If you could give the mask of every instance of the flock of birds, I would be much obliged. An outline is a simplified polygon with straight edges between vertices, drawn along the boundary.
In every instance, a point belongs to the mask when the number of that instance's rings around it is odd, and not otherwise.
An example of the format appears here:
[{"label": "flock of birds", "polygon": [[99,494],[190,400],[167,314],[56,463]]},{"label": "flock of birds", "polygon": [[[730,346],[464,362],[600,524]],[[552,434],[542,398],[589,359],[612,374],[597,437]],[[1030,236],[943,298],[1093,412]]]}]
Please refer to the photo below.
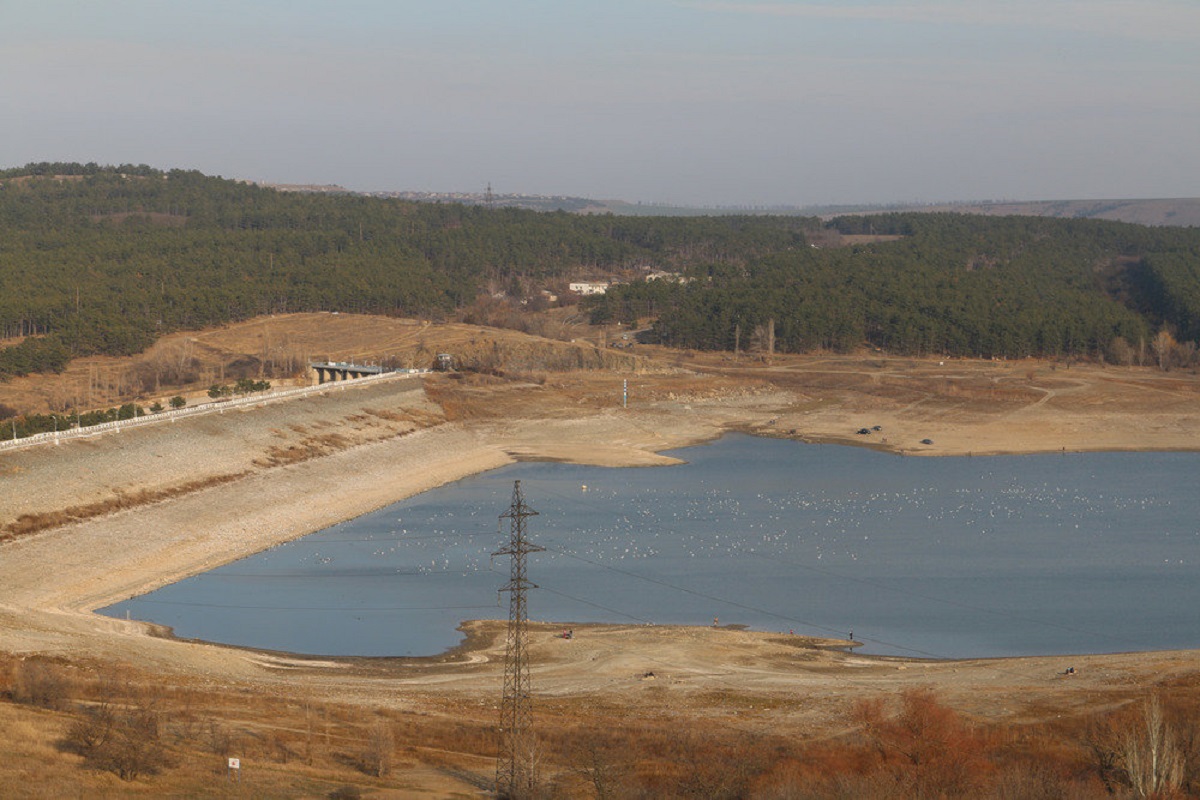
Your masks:
[{"label": "flock of birds", "polygon": [[[1090,493],[1046,484],[995,487],[914,487],[899,491],[805,491],[736,493],[733,489],[707,487],[684,494],[643,485],[606,488],[579,486],[583,501],[559,491],[542,499],[547,508],[528,529],[531,540],[547,548],[536,556],[537,569],[553,572],[555,563],[567,560],[605,565],[646,561],[649,575],[658,563],[670,574],[687,573],[686,562],[701,559],[725,560],[733,570],[738,559],[776,555],[848,564],[870,556],[875,549],[886,555],[901,546],[917,552],[954,542],[989,539],[1001,547],[1010,539],[1014,548],[1026,547],[1036,535],[1039,551],[1065,537],[1087,537],[1171,505],[1170,499],[1107,492]],[[381,574],[469,574],[498,571],[494,555],[509,534],[496,521],[502,508],[478,505],[459,507],[415,502],[390,522],[374,518],[371,530],[354,537],[355,522],[287,545],[311,551],[299,558],[314,568],[343,563],[379,565]]]},{"label": "flock of birds", "polygon": [[[696,624],[733,614],[755,627],[777,624],[780,613],[867,629],[866,614],[837,620],[813,598],[849,597],[864,610],[874,603],[885,617],[903,615],[908,602],[938,601],[938,588],[919,585],[924,576],[981,576],[999,586],[1008,576],[1069,574],[1079,582],[1114,568],[1185,582],[1200,578],[1200,507],[1185,478],[1163,487],[1134,474],[1126,481],[1116,472],[1059,474],[1060,465],[1039,469],[993,467],[996,462],[915,466],[870,473],[838,462],[826,470],[791,473],[770,459],[751,467],[753,458],[686,474],[688,466],[653,470],[590,470],[559,465],[520,465],[540,472],[520,472],[527,502],[540,512],[526,526],[530,540],[546,549],[529,557],[529,578],[549,591],[537,595],[538,613],[546,618],[619,621],[625,617],[664,621],[690,603]],[[468,480],[275,548],[223,569],[219,601],[188,594],[180,604],[218,602],[245,609],[308,606],[331,610],[366,608],[411,631],[420,625],[452,631],[455,620],[488,613],[466,608],[493,605],[510,572],[508,558],[492,556],[507,544],[510,473]],[[695,599],[696,594],[739,601],[739,612]],[[980,589],[979,606],[1004,604]],[[768,611],[754,620],[749,608]]]}]

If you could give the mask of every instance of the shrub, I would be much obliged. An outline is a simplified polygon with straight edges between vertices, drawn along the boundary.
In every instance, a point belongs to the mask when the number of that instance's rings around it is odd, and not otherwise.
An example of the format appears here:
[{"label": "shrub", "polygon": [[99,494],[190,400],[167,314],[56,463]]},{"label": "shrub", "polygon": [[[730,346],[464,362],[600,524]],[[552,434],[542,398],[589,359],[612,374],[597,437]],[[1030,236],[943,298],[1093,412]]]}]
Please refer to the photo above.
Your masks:
[{"label": "shrub", "polygon": [[391,725],[385,720],[378,720],[369,730],[366,750],[364,754],[364,768],[366,772],[380,778],[384,777],[391,771],[395,746],[395,738]]},{"label": "shrub", "polygon": [[868,739],[872,742],[895,783],[911,796],[968,796],[977,788],[989,769],[986,756],[987,744],[981,731],[967,724],[952,710],[940,704],[930,690],[909,690],[901,695],[899,712],[890,718],[885,714],[883,701],[869,701],[859,704],[856,714]]},{"label": "shrub", "polygon": [[60,667],[38,660],[29,659],[18,662],[13,669],[12,698],[14,702],[58,710],[65,706],[72,683]]},{"label": "shrub", "polygon": [[69,727],[64,743],[65,748],[82,755],[90,766],[113,773],[123,780],[132,781],[143,775],[157,773],[167,762],[166,751],[160,735],[160,715],[157,696],[113,679],[101,684],[99,700],[86,710],[84,716]]},{"label": "shrub", "polygon": [[242,395],[269,390],[272,386],[269,382],[261,380],[257,381],[246,378],[241,378],[236,383],[232,390],[234,392]]}]

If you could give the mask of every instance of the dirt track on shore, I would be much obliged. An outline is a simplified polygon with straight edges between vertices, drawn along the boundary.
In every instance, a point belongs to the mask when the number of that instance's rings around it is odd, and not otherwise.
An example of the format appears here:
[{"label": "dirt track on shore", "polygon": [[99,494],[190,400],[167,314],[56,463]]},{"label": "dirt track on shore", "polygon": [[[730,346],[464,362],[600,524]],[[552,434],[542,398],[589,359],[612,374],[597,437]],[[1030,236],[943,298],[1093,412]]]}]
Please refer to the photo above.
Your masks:
[{"label": "dirt track on shore", "polygon": [[[554,459],[615,466],[672,463],[658,452],[706,440],[729,430],[866,445],[916,454],[1200,448],[1200,384],[1195,377],[1136,370],[876,359],[780,359],[770,366],[750,366],[714,356],[653,373],[551,373],[542,383],[481,377],[431,377],[427,387],[384,384],[49,447],[0,454],[0,524],[10,536],[0,547],[0,646],[7,652],[129,663],[176,680],[306,686],[347,702],[432,706],[448,712],[494,693],[500,673],[494,625],[472,624],[471,648],[444,658],[369,662],[305,659],[164,638],[146,624],[98,617],[92,610],[295,538],[442,484],[519,459]],[[1078,676],[1062,679],[1063,659],[1048,658],[930,662],[854,656],[844,645],[747,631],[663,627],[591,626],[570,643],[554,637],[549,625],[534,635],[535,679],[541,693],[570,703],[585,697],[685,714],[728,715],[736,724],[806,728],[834,723],[850,699],[907,685],[936,685],[951,703],[978,716],[1032,718],[1052,700],[1058,710],[1124,697],[1132,688],[1191,674],[1200,666],[1200,652],[1073,657]],[[776,700],[738,711],[712,697],[728,692]],[[383,681],[403,683],[405,692],[379,694]],[[631,406],[620,405],[623,380],[631,381]],[[821,700],[802,705],[793,698],[819,692]],[[860,436],[856,430],[876,425],[882,431]]]}]

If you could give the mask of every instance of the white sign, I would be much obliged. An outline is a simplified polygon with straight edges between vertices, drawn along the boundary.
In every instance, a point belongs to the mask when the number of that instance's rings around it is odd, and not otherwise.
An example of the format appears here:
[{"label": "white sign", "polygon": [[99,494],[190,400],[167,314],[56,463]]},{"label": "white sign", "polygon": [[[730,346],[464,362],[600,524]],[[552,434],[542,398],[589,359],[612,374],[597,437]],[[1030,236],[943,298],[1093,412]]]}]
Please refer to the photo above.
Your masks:
[{"label": "white sign", "polygon": [[240,758],[230,757],[228,760],[228,768],[236,770],[240,769]]}]

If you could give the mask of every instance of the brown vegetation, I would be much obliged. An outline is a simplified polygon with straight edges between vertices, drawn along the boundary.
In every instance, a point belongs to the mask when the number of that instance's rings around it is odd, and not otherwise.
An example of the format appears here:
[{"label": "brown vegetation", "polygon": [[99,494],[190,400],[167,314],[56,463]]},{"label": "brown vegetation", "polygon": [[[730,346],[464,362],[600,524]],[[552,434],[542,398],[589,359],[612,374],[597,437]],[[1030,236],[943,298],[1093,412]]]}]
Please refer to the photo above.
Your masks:
[{"label": "brown vegetation", "polygon": [[434,324],[419,321],[348,314],[307,313],[280,315],[205,331],[174,334],[164,337],[145,352],[127,359],[97,357],[72,360],[62,375],[36,375],[0,383],[0,402],[21,414],[102,408],[127,402],[163,401],[176,393],[190,399],[202,399],[209,386],[243,379],[269,379],[279,386],[289,382],[308,383],[307,364],[316,361],[347,361],[403,368],[429,368],[438,353],[451,353],[461,368],[471,371],[533,374],[540,371],[599,370],[633,371],[654,368],[638,355],[606,348],[604,333],[563,321],[560,314],[547,313],[539,330],[548,336],[462,324]]},{"label": "brown vegetation", "polygon": [[117,489],[113,497],[95,502],[73,506],[54,511],[24,514],[0,527],[0,541],[114,513],[185,495],[210,487],[232,482],[244,476],[245,471],[211,476],[198,480],[185,482],[165,488],[140,490],[128,492]]},{"label": "brown vegetation", "polygon": [[[564,699],[539,703],[537,717],[538,795],[547,798],[751,798],[755,800],[911,798],[1163,798],[1200,796],[1200,695],[1192,685],[1149,694],[1131,693],[1128,702],[1094,713],[1057,715],[1050,721],[1020,724],[972,720],[946,706],[933,690],[918,688],[858,702],[835,729],[811,738],[780,731],[751,732],[713,720],[693,719],[682,729],[673,719],[611,714],[613,710]],[[137,793],[207,796],[231,779],[224,764],[230,755],[242,758],[245,779],[256,796],[386,796],[389,789],[420,786],[432,797],[489,788],[496,749],[493,712],[484,707],[471,714],[372,712],[294,692],[260,694],[236,687],[162,686],[127,666],[104,673],[39,658],[0,664],[0,717],[7,732],[25,731],[25,742],[42,742],[41,749],[13,746],[0,768],[0,776],[47,758],[55,792],[103,797]],[[103,772],[118,777],[129,789],[96,779]],[[43,793],[19,790],[6,796],[39,798]]]}]

